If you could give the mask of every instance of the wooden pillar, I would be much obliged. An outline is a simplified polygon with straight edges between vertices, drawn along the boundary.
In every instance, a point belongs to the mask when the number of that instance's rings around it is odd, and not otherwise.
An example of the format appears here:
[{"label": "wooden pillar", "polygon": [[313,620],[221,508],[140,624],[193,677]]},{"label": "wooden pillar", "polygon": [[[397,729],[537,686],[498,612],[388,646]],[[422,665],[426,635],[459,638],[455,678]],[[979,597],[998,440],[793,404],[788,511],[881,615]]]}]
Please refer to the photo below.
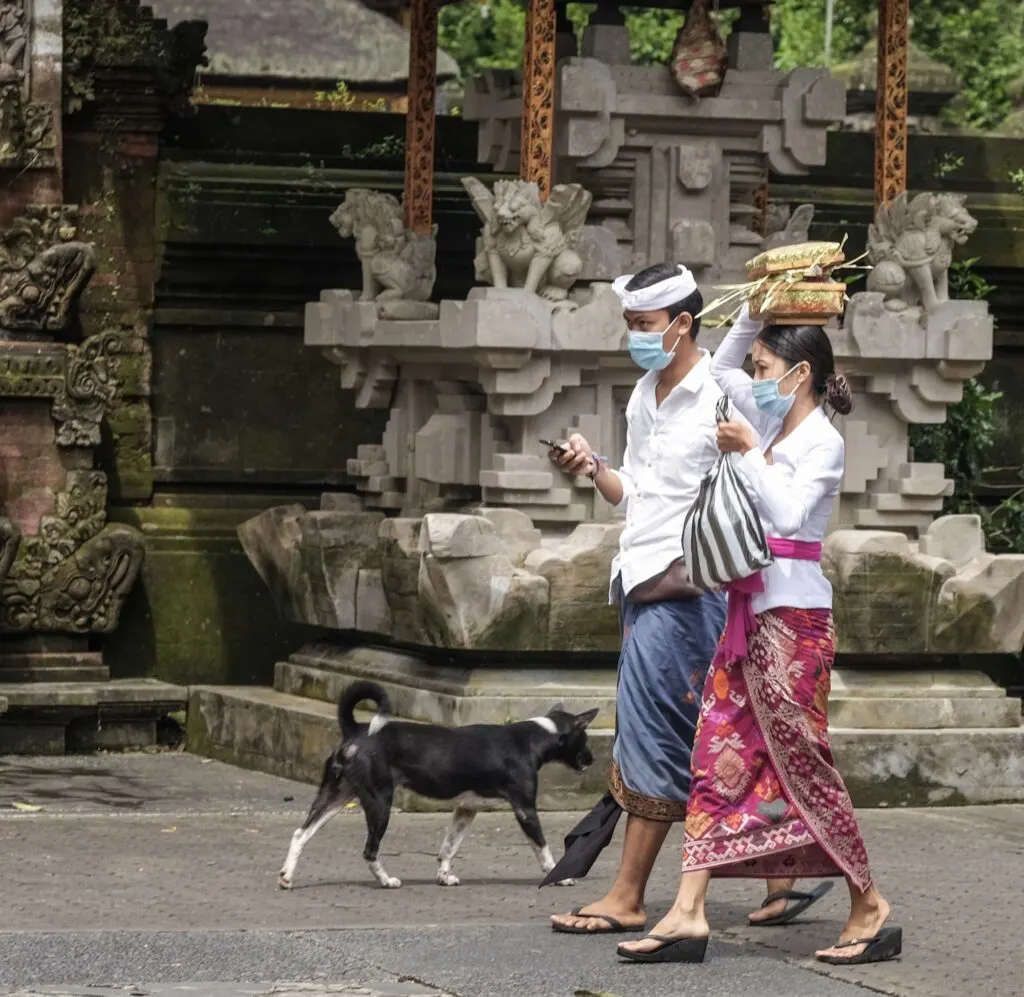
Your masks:
[{"label": "wooden pillar", "polygon": [[432,211],[436,118],[436,69],[438,0],[412,0],[409,31],[410,39],[406,144],[405,153],[404,219],[406,227],[417,234],[429,235],[432,231]]},{"label": "wooden pillar", "polygon": [[907,189],[907,115],[908,93],[907,72],[909,29],[909,0],[878,0],[878,44],[876,94],[875,169],[875,205],[876,209]]},{"label": "wooden pillar", "polygon": [[537,183],[542,201],[546,200],[551,190],[553,171],[553,134],[556,19],[554,0],[529,0],[527,13],[523,63],[523,100],[520,153],[520,177],[524,180]]}]

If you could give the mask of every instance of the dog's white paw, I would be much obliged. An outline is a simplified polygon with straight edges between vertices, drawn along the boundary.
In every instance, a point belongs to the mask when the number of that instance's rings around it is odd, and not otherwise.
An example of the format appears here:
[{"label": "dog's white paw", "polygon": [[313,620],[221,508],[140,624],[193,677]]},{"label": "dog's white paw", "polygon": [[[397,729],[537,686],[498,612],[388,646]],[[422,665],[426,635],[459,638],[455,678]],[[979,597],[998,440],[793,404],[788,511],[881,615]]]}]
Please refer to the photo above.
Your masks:
[{"label": "dog's white paw", "polygon": [[555,885],[563,887],[571,887],[576,885],[576,881],[573,879],[566,879],[559,881],[557,881]]},{"label": "dog's white paw", "polygon": [[278,882],[278,888],[284,890],[290,890],[292,887],[292,880],[286,876],[283,871],[279,873]]},{"label": "dog's white paw", "polygon": [[460,880],[458,876],[453,873],[438,871],[436,878],[437,884],[444,887],[456,887],[460,885]]},{"label": "dog's white paw", "polygon": [[386,876],[381,882],[381,886],[386,889],[397,889],[402,886],[402,882],[398,877]]}]

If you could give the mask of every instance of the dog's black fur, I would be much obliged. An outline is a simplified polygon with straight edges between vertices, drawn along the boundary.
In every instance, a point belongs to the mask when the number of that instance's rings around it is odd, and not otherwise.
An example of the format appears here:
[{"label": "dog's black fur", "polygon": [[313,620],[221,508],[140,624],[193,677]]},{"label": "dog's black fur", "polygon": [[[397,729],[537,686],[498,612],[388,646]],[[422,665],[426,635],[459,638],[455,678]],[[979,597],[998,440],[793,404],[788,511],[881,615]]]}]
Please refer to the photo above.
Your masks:
[{"label": "dog's black fur", "polygon": [[[338,714],[342,737],[338,746],[325,763],[320,787],[304,824],[295,832],[278,884],[289,889],[301,849],[328,819],[356,798],[365,813],[367,837],[363,855],[381,886],[396,888],[401,882],[385,873],[379,859],[379,846],[388,826],[395,788],[402,786],[428,798],[454,801],[453,822],[441,849],[437,882],[442,885],[458,885],[458,880],[449,869],[464,832],[485,800],[504,800],[510,804],[521,828],[534,847],[545,873],[554,866],[536,811],[539,768],[554,761],[582,773],[593,761],[585,730],[599,712],[596,708],[579,715],[567,713],[559,703],[543,717],[502,725],[474,725],[452,728],[392,719],[388,694],[375,682],[357,681],[341,695]],[[376,715],[368,725],[357,722],[354,712],[357,705],[367,699],[376,705]]]}]

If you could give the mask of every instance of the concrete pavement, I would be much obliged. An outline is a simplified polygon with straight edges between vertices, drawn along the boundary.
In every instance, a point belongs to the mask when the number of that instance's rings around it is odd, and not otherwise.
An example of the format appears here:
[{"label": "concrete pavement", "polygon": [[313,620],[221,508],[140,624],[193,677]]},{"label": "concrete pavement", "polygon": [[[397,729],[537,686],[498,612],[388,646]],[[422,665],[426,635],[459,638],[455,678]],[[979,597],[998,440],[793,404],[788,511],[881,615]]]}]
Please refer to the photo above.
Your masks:
[{"label": "concrete pavement", "polygon": [[[618,842],[602,856],[588,880],[573,888],[536,890],[538,875],[531,852],[508,814],[482,814],[471,828],[455,866],[464,886],[447,890],[434,885],[435,856],[447,819],[436,814],[395,814],[383,849],[388,872],[405,880],[400,892],[379,890],[361,860],[364,826],[358,811],[344,812],[311,843],[298,868],[293,892],[278,892],[274,881],[292,831],[305,813],[313,788],[181,754],[0,759],[0,853],[3,864],[3,902],[0,906],[0,995],[215,994],[219,997],[312,997],[326,994],[554,997],[588,993],[636,997],[666,997],[693,989],[708,997],[860,997],[879,992],[905,997],[949,997],[968,990],[992,997],[1019,997],[1024,964],[1018,903],[1024,865],[1024,806],[861,813],[878,883],[895,905],[895,920],[904,927],[906,953],[900,962],[854,970],[828,970],[808,958],[813,949],[833,940],[842,922],[845,892],[840,886],[814,908],[812,921],[782,929],[752,929],[742,924],[764,888],[753,882],[719,881],[712,886],[713,939],[709,962],[699,967],[634,966],[617,963],[613,939],[554,935],[545,916],[600,895],[614,870]],[[652,922],[670,901],[678,881],[679,835],[675,832],[656,870],[649,895]],[[543,814],[548,836],[556,845],[579,815]]]}]

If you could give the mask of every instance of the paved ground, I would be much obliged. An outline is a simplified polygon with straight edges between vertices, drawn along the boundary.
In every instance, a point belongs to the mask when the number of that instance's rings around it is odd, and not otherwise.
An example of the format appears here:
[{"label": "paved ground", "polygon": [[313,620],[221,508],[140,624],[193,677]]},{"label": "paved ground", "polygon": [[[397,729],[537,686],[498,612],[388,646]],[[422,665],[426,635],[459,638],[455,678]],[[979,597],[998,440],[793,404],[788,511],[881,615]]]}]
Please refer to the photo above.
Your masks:
[{"label": "paved ground", "polygon": [[[864,812],[863,823],[878,882],[896,906],[896,920],[904,927],[906,954],[899,963],[826,973],[806,956],[835,937],[843,917],[842,887],[815,907],[815,919],[796,927],[754,930],[742,926],[745,913],[761,896],[756,883],[715,882],[711,915],[715,932],[709,962],[697,968],[619,965],[611,939],[554,935],[546,926],[546,914],[584,902],[606,886],[617,847],[607,850],[587,882],[574,888],[538,890],[533,857],[507,814],[483,814],[470,831],[456,867],[465,885],[446,890],[433,885],[434,857],[447,819],[442,815],[397,814],[383,848],[387,868],[406,882],[398,892],[376,888],[361,860],[363,818],[355,811],[341,815],[308,847],[291,893],[277,891],[274,881],[289,839],[312,795],[310,787],[174,754],[0,761],[0,853],[4,866],[0,927],[0,995],[115,994],[311,997],[329,994],[554,997],[594,994],[624,997],[673,997],[692,988],[709,997],[860,997],[879,992],[908,997],[950,997],[963,991],[1010,997],[1022,994],[1024,918],[1019,908],[1024,869],[1024,807]],[[678,840],[673,837],[656,872],[648,900],[655,915],[668,905],[678,880]],[[545,815],[549,838],[558,842],[576,816]]]}]

